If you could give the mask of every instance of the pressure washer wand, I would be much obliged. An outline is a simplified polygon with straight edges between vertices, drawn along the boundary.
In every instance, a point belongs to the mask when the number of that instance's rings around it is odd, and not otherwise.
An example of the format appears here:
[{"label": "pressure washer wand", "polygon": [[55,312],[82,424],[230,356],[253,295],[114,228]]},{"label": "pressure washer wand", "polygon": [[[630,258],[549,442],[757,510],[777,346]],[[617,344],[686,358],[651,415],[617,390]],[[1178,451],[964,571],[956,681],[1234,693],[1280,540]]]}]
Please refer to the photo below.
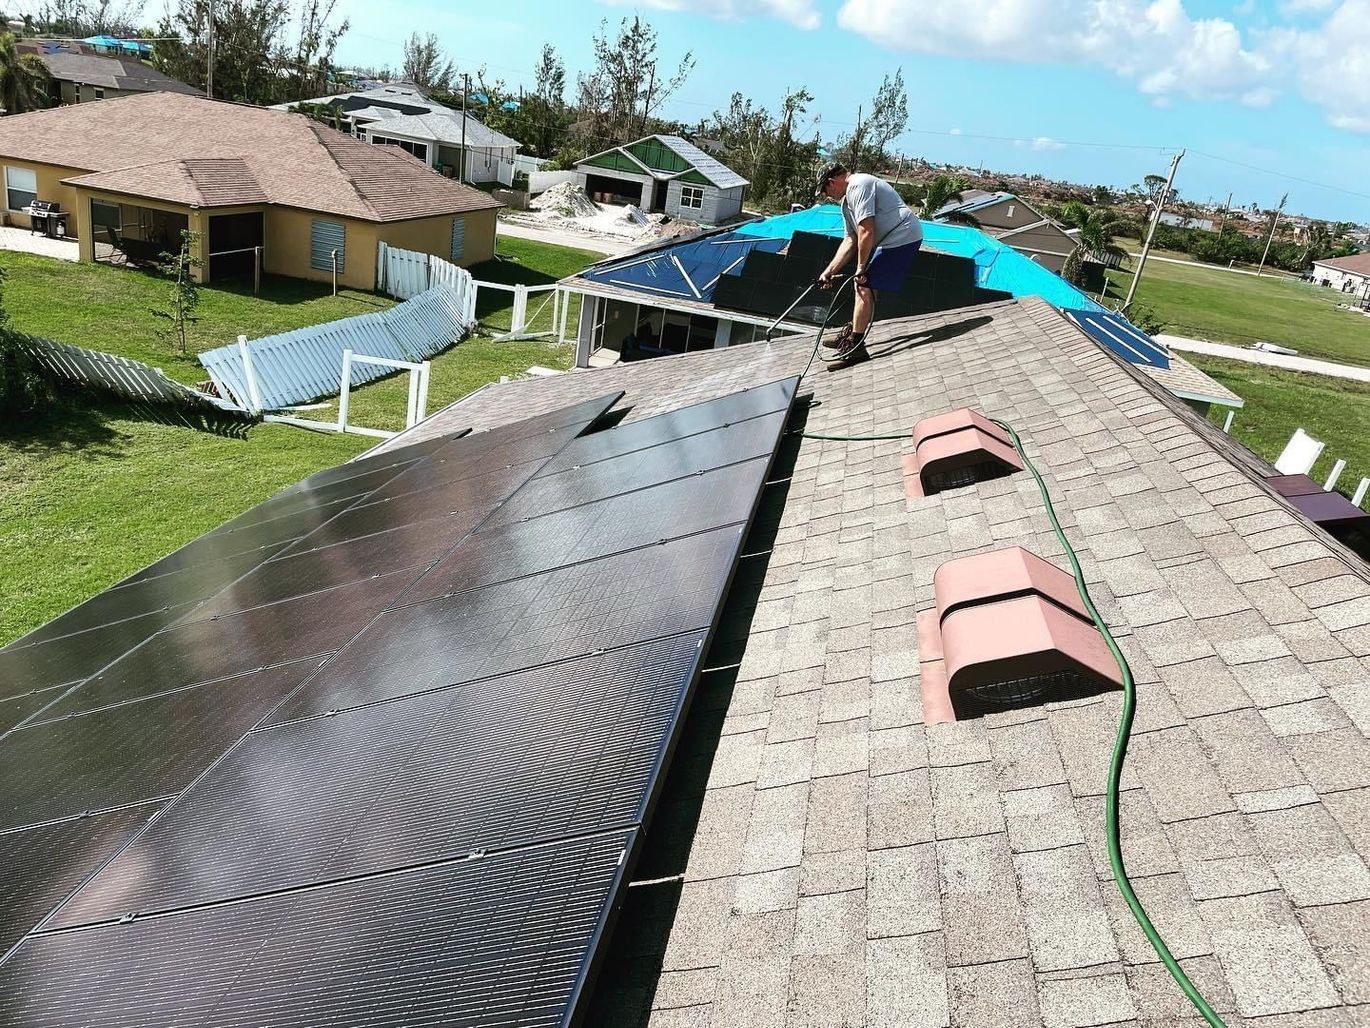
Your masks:
[{"label": "pressure washer wand", "polygon": [[[821,285],[821,281],[815,280],[791,304],[766,330],[764,336],[767,342],[771,341],[779,324],[785,320],[809,295],[813,290]],[[837,276],[837,280],[849,276]]]}]

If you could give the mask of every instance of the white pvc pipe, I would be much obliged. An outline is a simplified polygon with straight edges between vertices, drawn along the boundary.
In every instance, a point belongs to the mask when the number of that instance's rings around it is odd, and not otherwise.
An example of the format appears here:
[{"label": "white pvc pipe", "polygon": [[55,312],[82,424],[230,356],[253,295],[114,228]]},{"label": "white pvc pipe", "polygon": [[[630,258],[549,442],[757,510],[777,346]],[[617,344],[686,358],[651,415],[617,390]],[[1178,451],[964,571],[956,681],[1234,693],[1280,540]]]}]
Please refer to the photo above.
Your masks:
[{"label": "white pvc pipe", "polygon": [[338,432],[347,432],[347,418],[350,394],[350,376],[353,353],[352,349],[345,349],[343,353],[340,388],[338,419]]},{"label": "white pvc pipe", "polygon": [[1324,486],[1325,490],[1331,491],[1334,487],[1345,467],[1346,463],[1345,459],[1338,459],[1335,463],[1333,468]]}]

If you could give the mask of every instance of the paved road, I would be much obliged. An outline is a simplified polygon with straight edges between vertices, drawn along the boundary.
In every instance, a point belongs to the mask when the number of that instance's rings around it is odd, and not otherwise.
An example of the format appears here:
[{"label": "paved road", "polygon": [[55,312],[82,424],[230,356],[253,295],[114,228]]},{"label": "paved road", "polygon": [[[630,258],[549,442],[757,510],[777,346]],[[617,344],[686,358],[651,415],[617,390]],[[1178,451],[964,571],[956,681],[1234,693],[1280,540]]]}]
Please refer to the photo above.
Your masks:
[{"label": "paved road", "polygon": [[1159,333],[1155,338],[1165,345],[1181,351],[1192,352],[1244,362],[1356,381],[1370,383],[1370,368],[1351,366],[1303,357],[1263,352],[1227,344],[1222,344]]},{"label": "paved road", "polygon": [[539,241],[564,246],[594,251],[608,255],[616,255],[624,253],[643,244],[599,237],[567,230],[540,228],[519,224],[513,224],[500,220],[496,223],[498,235]]}]

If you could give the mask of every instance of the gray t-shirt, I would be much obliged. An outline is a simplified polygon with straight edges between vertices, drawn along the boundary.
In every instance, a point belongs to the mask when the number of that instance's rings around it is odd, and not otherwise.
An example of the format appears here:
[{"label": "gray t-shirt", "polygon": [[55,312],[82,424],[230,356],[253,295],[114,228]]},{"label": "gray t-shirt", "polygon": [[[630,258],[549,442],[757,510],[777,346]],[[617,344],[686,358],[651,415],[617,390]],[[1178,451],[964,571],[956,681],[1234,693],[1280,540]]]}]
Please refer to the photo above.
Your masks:
[{"label": "gray t-shirt", "polygon": [[919,219],[912,213],[892,186],[875,176],[857,173],[849,176],[841,207],[846,234],[855,241],[859,222],[874,215],[875,221],[875,238],[878,246],[890,248],[921,242],[923,235]]}]

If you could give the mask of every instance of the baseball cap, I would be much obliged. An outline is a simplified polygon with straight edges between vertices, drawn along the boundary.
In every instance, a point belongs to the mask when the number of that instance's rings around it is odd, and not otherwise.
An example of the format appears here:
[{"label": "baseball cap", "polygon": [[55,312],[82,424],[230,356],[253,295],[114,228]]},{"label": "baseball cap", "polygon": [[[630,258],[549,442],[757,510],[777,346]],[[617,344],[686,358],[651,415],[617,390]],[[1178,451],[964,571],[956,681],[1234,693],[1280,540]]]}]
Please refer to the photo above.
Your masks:
[{"label": "baseball cap", "polygon": [[820,196],[825,196],[827,186],[831,179],[848,171],[840,162],[828,162],[819,173],[816,183],[816,193]]}]

